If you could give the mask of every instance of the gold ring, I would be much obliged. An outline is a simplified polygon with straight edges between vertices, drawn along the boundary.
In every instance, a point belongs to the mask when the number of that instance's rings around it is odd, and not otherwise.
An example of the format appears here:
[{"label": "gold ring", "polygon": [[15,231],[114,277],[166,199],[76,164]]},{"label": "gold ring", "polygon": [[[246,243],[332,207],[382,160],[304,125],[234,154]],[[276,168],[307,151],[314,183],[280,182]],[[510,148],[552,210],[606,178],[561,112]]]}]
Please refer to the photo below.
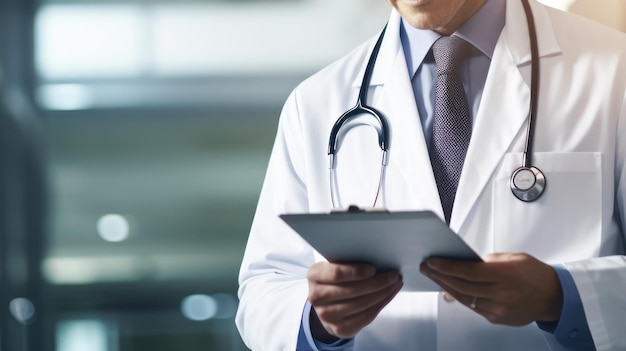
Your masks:
[{"label": "gold ring", "polygon": [[476,308],[476,304],[477,300],[478,297],[474,297],[473,300],[469,306],[471,309],[475,309]]}]

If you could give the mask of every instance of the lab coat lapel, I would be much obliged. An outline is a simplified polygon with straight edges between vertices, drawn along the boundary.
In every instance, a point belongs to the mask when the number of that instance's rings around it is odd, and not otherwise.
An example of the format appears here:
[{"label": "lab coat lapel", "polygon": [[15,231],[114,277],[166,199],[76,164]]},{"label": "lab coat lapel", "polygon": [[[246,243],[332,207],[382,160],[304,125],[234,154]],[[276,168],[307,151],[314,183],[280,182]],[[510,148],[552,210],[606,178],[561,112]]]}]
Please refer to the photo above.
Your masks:
[{"label": "lab coat lapel", "polygon": [[[530,106],[530,45],[526,20],[521,2],[517,1],[507,1],[506,25],[497,43],[486,82],[480,107],[474,123],[472,136],[456,196],[450,227],[458,233],[474,207],[480,195],[488,185],[493,174],[502,158],[517,137],[525,138],[527,122]],[[541,33],[539,40],[540,58],[560,52],[544,8],[535,2],[531,2],[538,33]]]},{"label": "lab coat lapel", "polygon": [[383,193],[388,208],[397,210],[404,209],[429,209],[437,213],[443,218],[443,213],[430,163],[429,155],[416,105],[415,99],[399,35],[400,21],[400,16],[394,11],[389,22],[388,27],[373,74],[371,85],[382,85],[381,93],[372,102],[373,106],[378,106],[388,119],[390,126],[390,134],[389,161],[387,169],[387,176]]}]

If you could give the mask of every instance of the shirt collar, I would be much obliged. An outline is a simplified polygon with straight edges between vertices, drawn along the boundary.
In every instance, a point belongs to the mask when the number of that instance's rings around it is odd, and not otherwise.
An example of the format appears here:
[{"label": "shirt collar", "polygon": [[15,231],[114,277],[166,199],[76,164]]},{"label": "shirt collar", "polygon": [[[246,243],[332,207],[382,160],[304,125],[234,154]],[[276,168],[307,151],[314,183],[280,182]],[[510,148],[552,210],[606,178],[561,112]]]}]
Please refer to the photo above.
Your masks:
[{"label": "shirt collar", "polygon": [[[473,16],[461,27],[453,34],[469,42],[486,56],[491,59],[498,39],[505,23],[505,9],[506,5],[505,0],[487,0],[477,13]],[[435,41],[441,37],[441,35],[431,30],[423,30],[412,27],[402,19],[400,33],[401,40],[407,64],[411,77],[415,74],[427,55]]]}]

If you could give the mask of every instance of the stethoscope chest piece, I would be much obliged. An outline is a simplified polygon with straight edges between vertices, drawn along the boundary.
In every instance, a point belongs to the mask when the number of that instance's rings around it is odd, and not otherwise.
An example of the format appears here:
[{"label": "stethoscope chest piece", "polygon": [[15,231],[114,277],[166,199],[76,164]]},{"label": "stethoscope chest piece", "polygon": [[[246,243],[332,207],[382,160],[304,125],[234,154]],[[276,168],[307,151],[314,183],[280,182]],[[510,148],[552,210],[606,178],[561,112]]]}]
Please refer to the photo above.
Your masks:
[{"label": "stethoscope chest piece", "polygon": [[542,171],[533,166],[527,167],[522,166],[516,169],[511,176],[510,185],[512,192],[517,199],[526,202],[531,202],[537,200],[544,192],[546,184],[546,179]]}]

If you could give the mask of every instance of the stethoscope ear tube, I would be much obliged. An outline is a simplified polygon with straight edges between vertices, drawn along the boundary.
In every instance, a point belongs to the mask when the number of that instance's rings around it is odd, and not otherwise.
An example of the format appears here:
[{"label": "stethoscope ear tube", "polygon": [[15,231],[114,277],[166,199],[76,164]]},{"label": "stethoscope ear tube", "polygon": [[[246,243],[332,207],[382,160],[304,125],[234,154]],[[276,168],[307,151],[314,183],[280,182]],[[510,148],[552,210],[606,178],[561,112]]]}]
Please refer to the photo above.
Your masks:
[{"label": "stethoscope ear tube", "polygon": [[374,66],[387,28],[386,24],[379,36],[368,61],[360,88],[356,105],[340,116],[331,129],[328,146],[329,164],[329,178],[331,200],[333,208],[336,208],[340,202],[335,191],[336,183],[335,164],[336,160],[335,156],[338,148],[338,138],[340,131],[352,117],[364,114],[374,117],[377,125],[371,125],[377,130],[378,138],[378,142],[382,153],[379,180],[372,207],[376,207],[381,191],[385,173],[385,169],[388,161],[389,135],[389,128],[386,120],[382,113],[372,107],[367,105],[367,94]]},{"label": "stethoscope ear tube", "polygon": [[332,127],[329,139],[328,148],[328,155],[334,155],[337,149],[338,137],[339,132],[345,123],[352,117],[362,114],[367,114],[376,118],[380,126],[379,137],[379,145],[383,152],[388,151],[389,135],[387,121],[380,112],[372,107],[367,105],[367,93],[373,70],[387,27],[386,24],[379,36],[368,61],[363,78],[359,92],[356,105],[341,115]]}]

